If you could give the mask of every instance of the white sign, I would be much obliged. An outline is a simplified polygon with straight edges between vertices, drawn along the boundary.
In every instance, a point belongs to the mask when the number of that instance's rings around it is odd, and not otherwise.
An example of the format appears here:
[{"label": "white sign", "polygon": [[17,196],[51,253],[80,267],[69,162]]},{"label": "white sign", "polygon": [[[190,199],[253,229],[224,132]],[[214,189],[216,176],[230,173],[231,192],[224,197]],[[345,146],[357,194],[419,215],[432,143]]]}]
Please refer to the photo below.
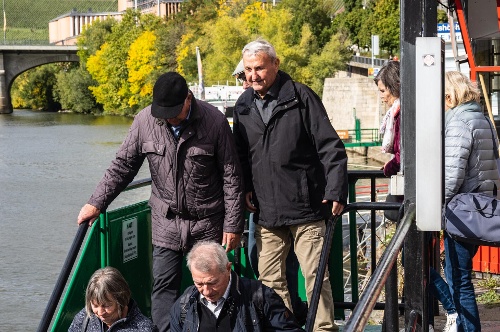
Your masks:
[{"label": "white sign", "polygon": [[[448,23],[438,23],[437,29],[437,33],[438,37],[440,37],[446,42],[450,42],[451,40],[450,27]],[[454,27],[455,25],[455,31],[456,41],[463,41],[461,31],[458,22],[455,22]]]},{"label": "white sign", "polygon": [[124,220],[122,223],[122,233],[123,255],[123,261],[124,263],[137,258],[138,256],[138,243],[137,236],[138,238],[137,227],[137,217],[133,217],[135,218]]}]

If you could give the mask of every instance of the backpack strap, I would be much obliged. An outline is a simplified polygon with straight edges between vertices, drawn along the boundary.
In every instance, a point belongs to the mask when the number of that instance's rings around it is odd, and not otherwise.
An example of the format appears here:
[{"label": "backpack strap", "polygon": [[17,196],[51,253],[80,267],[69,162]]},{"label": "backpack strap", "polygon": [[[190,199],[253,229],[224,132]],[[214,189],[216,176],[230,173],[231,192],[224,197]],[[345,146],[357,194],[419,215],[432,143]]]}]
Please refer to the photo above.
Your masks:
[{"label": "backpack strap", "polygon": [[81,332],[86,332],[87,330],[90,318],[86,313],[85,318],[82,325]]},{"label": "backpack strap", "polygon": [[187,312],[190,305],[190,300],[192,293],[192,291],[187,291],[183,293],[180,298],[180,320],[181,324],[183,324],[187,315]]},{"label": "backpack strap", "polygon": [[264,317],[264,309],[263,290],[262,283],[259,281],[251,281],[250,286],[251,284],[251,291],[252,301],[256,310],[259,320],[262,320]]}]

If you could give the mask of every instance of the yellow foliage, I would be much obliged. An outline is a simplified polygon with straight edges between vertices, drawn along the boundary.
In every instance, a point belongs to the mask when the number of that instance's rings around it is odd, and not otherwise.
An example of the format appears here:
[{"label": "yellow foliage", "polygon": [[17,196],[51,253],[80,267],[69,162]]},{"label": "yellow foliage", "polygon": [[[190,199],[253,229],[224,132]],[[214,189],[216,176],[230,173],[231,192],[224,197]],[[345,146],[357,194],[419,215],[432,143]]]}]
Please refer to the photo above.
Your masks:
[{"label": "yellow foliage", "polygon": [[[132,43],[129,49],[126,63],[128,71],[128,81],[130,84],[129,88],[132,95],[129,99],[128,103],[131,107],[138,104],[139,99],[133,95],[138,94],[142,97],[152,94],[152,85],[146,81],[155,68],[154,64],[155,50],[155,43],[157,38],[154,32],[150,31],[145,31]],[[128,93],[125,90],[124,94]]]},{"label": "yellow foliage", "polygon": [[182,36],[181,41],[177,47],[176,51],[177,57],[176,59],[178,67],[177,68],[178,73],[184,76],[185,74],[183,69],[182,62],[191,55],[190,53],[190,49],[191,43],[194,38],[194,34],[192,32],[188,32]]},{"label": "yellow foliage", "polygon": [[262,21],[267,15],[267,11],[263,7],[261,2],[255,2],[255,3],[248,5],[244,11],[240,16],[247,25],[252,33],[258,33],[262,25]]},{"label": "yellow foliage", "polygon": [[96,81],[100,83],[104,83],[107,82],[107,76],[106,72],[101,69],[105,68],[105,64],[102,56],[106,53],[110,46],[108,43],[104,43],[101,47],[95,54],[90,56],[87,62],[87,70]]},{"label": "yellow foliage", "polygon": [[217,11],[217,15],[220,17],[226,15],[229,10],[230,10],[230,6],[229,6],[227,1],[225,0],[219,0],[219,5]]}]

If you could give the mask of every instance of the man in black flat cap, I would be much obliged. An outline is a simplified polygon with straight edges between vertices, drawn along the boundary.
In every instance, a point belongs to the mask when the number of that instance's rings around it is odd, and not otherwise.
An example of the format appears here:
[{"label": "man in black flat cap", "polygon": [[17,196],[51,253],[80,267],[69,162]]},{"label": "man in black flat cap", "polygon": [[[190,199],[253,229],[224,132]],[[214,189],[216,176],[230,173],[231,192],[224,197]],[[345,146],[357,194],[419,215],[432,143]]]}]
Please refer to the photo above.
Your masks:
[{"label": "man in black flat cap", "polygon": [[243,185],[241,171],[231,130],[227,120],[222,112],[208,103],[195,99],[182,76],[174,72],[169,72],[158,77],[153,90],[153,103],[137,114],[127,136],[88,202],[81,208],[77,223],[87,222],[91,225],[99,215],[134,178],[147,157],[152,180],[150,201],[152,224],[153,264],[152,319],[161,331],[169,331],[170,309],[179,295],[183,254],[188,252],[195,242],[202,240],[219,241],[229,251],[237,246],[244,228]]}]

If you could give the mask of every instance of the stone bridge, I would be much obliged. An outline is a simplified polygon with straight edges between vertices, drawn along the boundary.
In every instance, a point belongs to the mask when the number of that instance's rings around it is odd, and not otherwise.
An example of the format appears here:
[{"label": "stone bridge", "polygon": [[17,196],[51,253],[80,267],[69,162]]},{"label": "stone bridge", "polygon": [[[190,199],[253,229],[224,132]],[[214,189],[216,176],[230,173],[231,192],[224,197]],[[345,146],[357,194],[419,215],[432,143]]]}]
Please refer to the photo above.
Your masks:
[{"label": "stone bridge", "polygon": [[13,109],[10,96],[10,89],[15,78],[26,70],[45,64],[59,62],[79,62],[79,58],[77,55],[78,46],[32,46],[2,45],[0,48],[0,113],[11,113]]}]

